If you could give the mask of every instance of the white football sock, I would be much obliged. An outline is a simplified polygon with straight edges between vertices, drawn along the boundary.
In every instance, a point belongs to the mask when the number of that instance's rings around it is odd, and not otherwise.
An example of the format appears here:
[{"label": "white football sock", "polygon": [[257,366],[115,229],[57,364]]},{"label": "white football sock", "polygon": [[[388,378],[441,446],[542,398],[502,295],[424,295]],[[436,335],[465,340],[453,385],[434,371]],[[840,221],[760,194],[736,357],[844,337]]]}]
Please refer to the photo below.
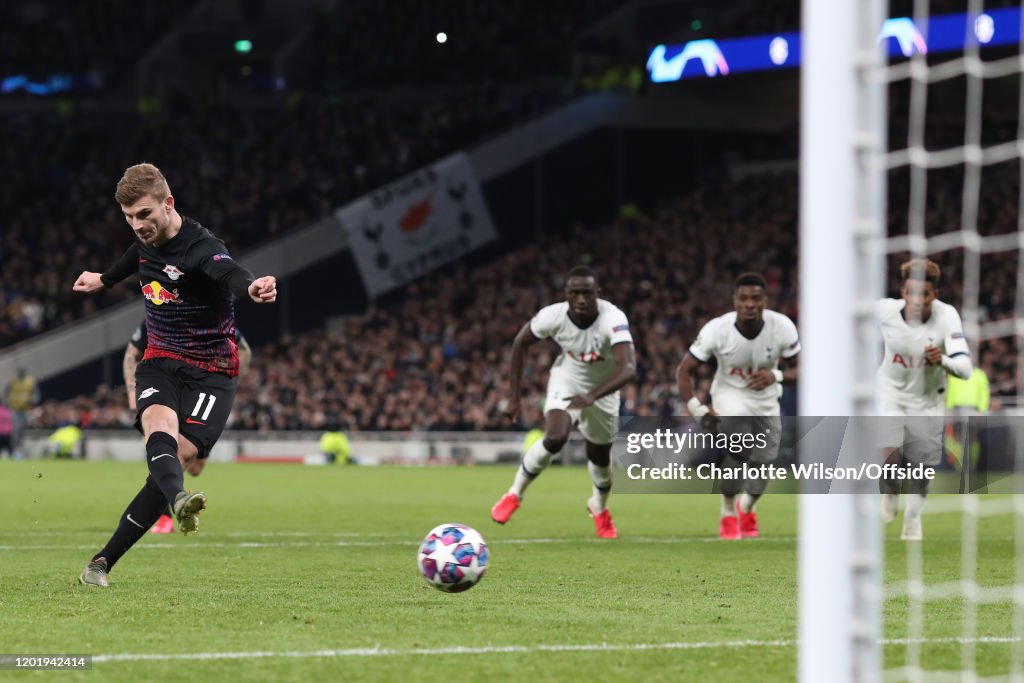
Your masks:
[{"label": "white football sock", "polygon": [[555,454],[547,452],[541,439],[532,445],[523,456],[521,467],[517,471],[512,486],[508,491],[522,498],[528,486],[550,463]]},{"label": "white football sock", "polygon": [[593,484],[593,492],[591,497],[588,502],[591,511],[596,514],[602,513],[606,508],[612,481],[612,474],[610,465],[602,467],[596,465],[592,462],[588,462],[588,470],[592,478]]},{"label": "white football sock", "polygon": [[729,496],[723,494],[721,497],[721,516],[723,517],[736,516],[736,495]]},{"label": "white football sock", "polygon": [[753,495],[748,492],[744,492],[740,497],[739,504],[739,510],[744,513],[748,513],[753,512],[756,503],[760,496]]},{"label": "white football sock", "polygon": [[920,516],[926,499],[922,494],[906,494],[906,500],[905,517],[915,518]]}]

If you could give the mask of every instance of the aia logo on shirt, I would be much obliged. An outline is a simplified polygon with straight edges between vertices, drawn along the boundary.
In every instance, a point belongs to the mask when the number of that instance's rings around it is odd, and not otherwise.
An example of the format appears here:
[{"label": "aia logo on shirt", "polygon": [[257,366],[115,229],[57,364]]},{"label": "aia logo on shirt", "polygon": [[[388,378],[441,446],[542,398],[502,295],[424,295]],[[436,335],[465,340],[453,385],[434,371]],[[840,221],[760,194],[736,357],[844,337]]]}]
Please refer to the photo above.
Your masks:
[{"label": "aia logo on shirt", "polygon": [[910,355],[904,356],[897,353],[892,356],[891,362],[892,364],[901,366],[908,369],[913,369],[925,367],[927,364],[926,358],[922,356],[916,359]]},{"label": "aia logo on shirt", "polygon": [[754,375],[755,371],[751,366],[745,369],[740,367],[734,367],[730,369],[728,374],[731,376],[737,376],[744,380],[748,379]]},{"label": "aia logo on shirt", "polygon": [[599,353],[595,351],[578,353],[578,354],[571,351],[566,351],[566,353],[569,357],[578,362],[589,364],[601,362],[605,359]]}]

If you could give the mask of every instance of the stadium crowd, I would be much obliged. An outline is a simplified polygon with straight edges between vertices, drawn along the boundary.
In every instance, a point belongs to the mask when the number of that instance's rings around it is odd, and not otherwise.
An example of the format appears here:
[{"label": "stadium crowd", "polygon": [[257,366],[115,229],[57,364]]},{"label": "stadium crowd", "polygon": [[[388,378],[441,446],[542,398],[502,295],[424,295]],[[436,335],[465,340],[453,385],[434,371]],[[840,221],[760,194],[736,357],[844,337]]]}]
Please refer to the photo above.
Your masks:
[{"label": "stadium crowd", "polygon": [[[624,390],[627,413],[641,415],[668,415],[679,409],[674,398],[674,367],[703,322],[731,308],[732,279],[746,269],[755,268],[767,275],[777,307],[794,316],[795,176],[714,183],[691,195],[660,207],[651,215],[629,215],[597,229],[579,225],[571,235],[545,238],[478,268],[454,267],[409,285],[397,305],[386,309],[371,307],[365,314],[346,319],[342,333],[317,332],[257,349],[251,373],[241,383],[236,404],[234,429],[319,429],[338,423],[364,430],[449,429],[512,429],[501,410],[507,387],[507,350],[516,332],[540,307],[563,299],[562,280],[568,268],[583,259],[598,271],[604,296],[627,312],[637,346],[639,380]],[[121,391],[106,389],[72,403],[90,426],[121,426],[131,423]],[[521,423],[535,425],[554,346],[546,345],[530,354],[523,384],[531,398]],[[33,415],[34,425],[54,424],[68,407],[48,402]],[[585,238],[589,251],[581,256],[578,246]]]},{"label": "stadium crowd", "polygon": [[320,218],[346,201],[464,146],[470,145],[535,111],[540,105],[531,92],[507,95],[489,88],[474,86],[440,95],[434,99],[384,107],[362,102],[338,104],[311,100],[280,111],[255,113],[224,108],[197,116],[179,113],[170,127],[162,117],[75,115],[61,121],[35,116],[6,121],[10,135],[0,154],[0,205],[8,208],[0,248],[5,267],[0,274],[0,345],[6,345],[88,314],[134,293],[122,286],[86,303],[72,294],[68,285],[83,268],[102,271],[116,260],[132,239],[111,196],[119,171],[139,159],[158,159],[165,174],[173,180],[181,212],[199,216],[237,252]]},{"label": "stadium crowd", "polygon": [[[464,148],[541,110],[566,93],[536,80],[567,73],[566,45],[575,19],[590,21],[618,4],[609,0],[579,0],[543,10],[557,12],[559,30],[537,36],[524,2],[469,4],[472,23],[456,16],[437,23],[453,37],[449,52],[402,43],[397,32],[389,37],[402,49],[380,51],[359,29],[364,22],[394,33],[396,5],[361,1],[340,4],[315,27],[304,47],[333,67],[268,108],[194,107],[185,102],[164,102],[164,111],[96,111],[73,103],[45,114],[3,113],[7,142],[0,151],[0,205],[7,209],[0,241],[0,347],[94,312],[136,292],[122,286],[95,298],[74,297],[68,285],[82,269],[104,270],[132,240],[110,196],[116,173],[140,159],[157,159],[181,198],[178,208],[212,226],[236,253],[324,216],[340,204],[456,149]],[[637,344],[639,380],[623,389],[624,411],[635,416],[678,413],[673,377],[675,365],[704,321],[730,309],[731,281],[742,270],[760,270],[768,279],[773,305],[797,320],[797,180],[792,175],[714,181],[649,213],[626,213],[605,227],[576,226],[572,235],[548,236],[480,268],[456,266],[407,286],[401,303],[348,318],[341,332],[315,332],[257,349],[253,371],[240,385],[233,426],[244,429],[315,429],[340,424],[352,429],[501,429],[511,427],[502,415],[508,345],[520,326],[541,306],[561,299],[561,276],[581,260],[597,268],[606,297],[628,312]],[[103,387],[94,395],[63,404],[45,403],[30,416],[35,427],[77,422],[96,427],[131,425],[120,388]],[[983,235],[1007,233],[1017,227],[1016,164],[987,168],[977,223]],[[978,313],[982,322],[1013,316],[1016,307],[1017,252],[984,255]],[[929,172],[927,231],[931,236],[960,226],[962,172]],[[1011,337],[976,343],[976,359],[991,378],[994,394],[1016,394],[1016,345]],[[0,11],[28,36],[64,2],[38,0]],[[960,307],[963,252],[956,249],[933,256],[947,271],[941,298]],[[890,186],[890,235],[906,232],[907,172],[895,171]],[[553,346],[531,353],[524,386],[539,401]],[[957,122],[929,121],[929,149],[960,144],[964,132]],[[406,89],[398,99],[371,94],[374,88],[431,80],[430,74],[444,73],[428,89]],[[893,98],[893,148],[906,143],[906,105]],[[984,128],[986,144],[1013,138],[1016,125],[997,120]],[[74,48],[54,45],[47,69],[74,62]],[[534,46],[526,62],[505,53],[513,44]],[[122,53],[94,50],[101,72]],[[523,425],[540,421],[536,399],[524,410]],[[90,22],[92,43],[101,42],[105,26]],[[141,20],[155,31],[162,15],[157,12]],[[492,57],[479,63],[465,58],[479,51]],[[890,274],[904,254],[890,258]]]},{"label": "stadium crowd", "polygon": [[[89,90],[101,90],[112,87],[131,73],[136,60],[166,32],[176,18],[196,4],[196,0],[168,3],[140,3],[129,0],[105,0],[101,2],[85,3],[72,0],[29,0],[0,4],[0,62],[5,70],[0,77],[23,75],[34,82],[45,82],[53,75],[79,76],[89,80]],[[20,88],[8,91],[18,95],[25,93]]]},{"label": "stadium crowd", "polygon": [[[430,4],[356,0],[337,4],[322,20],[316,22],[307,44],[320,61],[322,67],[308,73],[308,85],[326,93],[357,88],[384,88],[393,86],[477,82],[514,82],[569,74],[576,37],[581,30],[616,7],[626,4],[621,0],[566,0],[556,3],[538,3],[527,0],[509,0],[499,3],[483,3],[472,0],[455,0]],[[437,33],[445,32],[445,42],[437,42]]]},{"label": "stadium crowd", "polygon": [[[82,268],[101,270],[116,259],[131,239],[110,196],[119,170],[142,159],[156,162],[174,183],[182,213],[200,216],[236,253],[320,218],[353,198],[533,115],[571,95],[571,35],[618,3],[611,0],[574,0],[555,7],[530,3],[461,3],[429,10],[453,35],[447,50],[426,50],[402,32],[417,4],[359,2],[338,4],[313,26],[301,49],[318,65],[314,81],[298,79],[257,107],[202,103],[186,95],[137,101],[122,94],[129,87],[131,57],[144,54],[174,22],[168,6],[139,9],[123,0],[104,3],[104,12],[82,12],[78,2],[35,0],[0,8],[0,33],[12,67],[31,66],[33,79],[59,71],[90,73],[105,86],[95,94],[73,93],[51,106],[12,107],[0,113],[6,133],[0,157],[0,204],[5,210],[5,228],[0,238],[0,347],[80,318],[132,294],[123,287],[82,303],[66,286]],[[397,83],[415,83],[417,87],[390,94],[381,90]],[[388,50],[377,49],[384,39],[395,44]],[[174,6],[184,13],[195,3]]]},{"label": "stadium crowd", "polygon": [[[679,414],[673,370],[700,327],[712,317],[730,310],[733,277],[746,270],[762,271],[769,283],[770,305],[799,321],[797,275],[797,180],[794,173],[714,181],[647,214],[630,211],[602,227],[576,226],[570,234],[546,237],[479,267],[453,266],[408,285],[393,306],[371,307],[363,314],[346,318],[340,332],[319,331],[256,348],[251,373],[240,383],[232,428],[262,430],[322,429],[338,425],[361,430],[501,430],[538,424],[547,372],[557,350],[547,342],[529,354],[523,385],[528,397],[519,424],[513,425],[501,413],[507,386],[509,345],[516,332],[542,305],[562,300],[562,276],[572,264],[583,262],[597,269],[604,296],[627,312],[637,348],[638,379],[623,390],[624,414],[646,416]],[[30,416],[34,426],[49,426],[76,419],[96,428],[131,425],[122,390],[104,387],[95,395],[63,404],[45,403]],[[987,259],[979,316],[982,322],[1013,316],[1017,259],[1014,251]],[[992,380],[993,395],[1016,394],[1016,350],[1011,338],[974,343],[976,360]],[[941,297],[960,307],[962,252],[954,250],[935,256],[947,270]],[[985,204],[991,221],[1015,220],[1016,212]],[[703,365],[700,391],[708,391],[712,368]],[[897,296],[898,285],[890,273],[890,295]],[[891,272],[907,254],[893,254]],[[895,211],[891,220],[906,222]],[[958,211],[953,201],[945,211]],[[952,220],[942,212],[935,219]]]}]

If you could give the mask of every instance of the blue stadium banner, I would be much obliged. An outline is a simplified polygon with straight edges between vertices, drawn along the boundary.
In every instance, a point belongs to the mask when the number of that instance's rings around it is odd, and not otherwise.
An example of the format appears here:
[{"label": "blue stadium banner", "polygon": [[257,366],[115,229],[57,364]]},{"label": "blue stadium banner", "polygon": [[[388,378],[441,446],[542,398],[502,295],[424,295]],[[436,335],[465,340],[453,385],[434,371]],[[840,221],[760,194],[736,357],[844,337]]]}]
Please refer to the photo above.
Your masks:
[{"label": "blue stadium banner", "polygon": [[376,297],[411,281],[496,239],[497,234],[474,170],[465,154],[458,153],[380,188],[337,211],[336,215],[346,232],[368,295]]},{"label": "blue stadium banner", "polygon": [[[717,78],[741,73],[796,68],[801,64],[801,35],[798,31],[736,38],[718,39],[702,38],[679,44],[654,46],[649,52],[646,66],[650,80],[655,83],[666,83],[693,78]],[[909,58],[916,53],[928,54],[963,51],[970,40],[981,48],[1019,44],[1021,35],[1021,7],[1010,7],[990,10],[972,16],[965,13],[934,15],[919,26],[913,17],[895,17],[886,20],[880,28],[877,41],[885,44],[886,53],[893,59]],[[837,26],[836,31],[847,30]]]}]

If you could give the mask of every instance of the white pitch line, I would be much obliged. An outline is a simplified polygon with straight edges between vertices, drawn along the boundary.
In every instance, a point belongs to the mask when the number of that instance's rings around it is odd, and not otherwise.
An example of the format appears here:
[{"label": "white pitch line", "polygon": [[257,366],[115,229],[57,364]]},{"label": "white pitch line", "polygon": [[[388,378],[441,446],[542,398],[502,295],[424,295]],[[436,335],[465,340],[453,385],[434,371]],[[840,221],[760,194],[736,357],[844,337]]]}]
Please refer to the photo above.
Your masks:
[{"label": "white pitch line", "polygon": [[[369,540],[301,541],[279,542],[269,541],[207,542],[199,540],[179,543],[165,539],[151,538],[150,542],[137,544],[133,549],[177,549],[181,550],[219,548],[249,549],[272,548],[359,547],[418,546],[421,539],[397,538],[386,540]],[[493,539],[487,543],[491,546],[538,544],[577,544],[594,545],[649,544],[656,545],[702,543],[720,544],[725,542],[713,537],[639,537],[621,537],[614,541],[589,537]],[[87,550],[97,548],[96,544],[69,543],[65,544],[8,544],[0,544],[0,552],[13,552],[59,550]],[[743,545],[790,544],[797,542],[796,536],[777,536],[742,541]],[[929,541],[961,542],[962,538],[954,536],[928,536]],[[983,540],[987,542],[1014,541],[1014,536],[986,536]],[[246,534],[240,532],[226,535],[244,537],[285,536],[289,534]],[[81,536],[81,531],[67,535]],[[323,534],[329,537],[336,534]]]},{"label": "white pitch line", "polygon": [[[265,537],[332,537],[351,538],[370,537],[380,539],[389,537],[387,534],[360,532],[311,532],[289,531],[264,531],[260,532],[246,531],[228,531],[217,533],[221,536],[234,537],[250,537],[254,536]],[[79,528],[60,531],[53,530],[47,531],[34,531],[30,530],[18,531],[0,531],[0,538],[9,537],[73,536],[83,534]],[[390,537],[399,540],[405,537],[397,534]]]},{"label": "white pitch line", "polygon": [[[304,541],[282,542],[246,541],[232,542],[206,542],[198,541],[179,544],[150,539],[154,542],[137,544],[133,549],[183,549],[234,548],[242,549],[271,548],[349,547],[419,546],[421,539],[406,539],[351,541],[344,540],[330,541]],[[607,539],[587,538],[522,538],[500,539],[488,542],[489,546],[537,544],[587,544],[604,545],[609,543]],[[721,543],[718,538],[703,538],[683,537],[677,538],[635,537],[633,538],[620,538],[612,544],[635,543],[642,544]],[[24,545],[2,544],[0,551],[65,550],[78,550],[95,548],[95,544],[31,544]],[[775,537],[758,539],[748,542],[759,544],[774,542],[791,543],[796,541],[796,537]]]},{"label": "white pitch line", "polygon": [[[390,657],[436,655],[468,655],[631,651],[724,649],[748,647],[773,648],[789,648],[797,645],[796,639],[760,640],[743,640],[620,644],[611,643],[544,645],[516,645],[471,647],[455,646],[436,648],[399,649],[378,647],[316,650],[310,651],[278,651],[220,652],[166,654],[154,653],[130,653],[99,655],[93,657],[93,663],[145,661],[186,661],[276,658],[335,658],[358,657]],[[929,644],[957,644],[972,643],[999,644],[1020,642],[1021,638],[992,636],[975,638],[948,637],[944,638],[884,639],[879,641],[882,645]]]}]

